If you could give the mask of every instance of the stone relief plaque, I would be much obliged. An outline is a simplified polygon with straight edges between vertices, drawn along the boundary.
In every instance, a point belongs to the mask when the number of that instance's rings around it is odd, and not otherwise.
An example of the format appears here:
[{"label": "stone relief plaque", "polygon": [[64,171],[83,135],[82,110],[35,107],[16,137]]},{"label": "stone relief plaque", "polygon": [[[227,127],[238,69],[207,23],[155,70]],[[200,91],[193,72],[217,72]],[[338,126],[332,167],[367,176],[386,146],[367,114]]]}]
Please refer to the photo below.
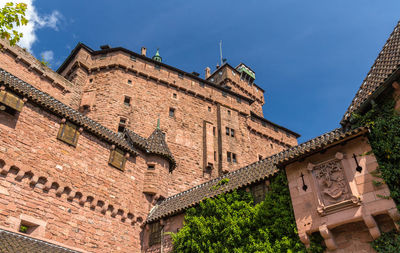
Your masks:
[{"label": "stone relief plaque", "polygon": [[316,179],[320,196],[324,205],[331,205],[351,198],[347,180],[345,179],[345,175],[343,169],[339,160],[334,160],[315,166],[313,172],[314,176]]},{"label": "stone relief plaque", "polygon": [[344,170],[340,159],[334,159],[315,165],[309,165],[309,169],[313,176],[318,193],[318,200],[319,204],[317,210],[319,214],[324,215],[346,208],[358,205],[360,204],[360,199],[353,195],[350,189],[348,181],[346,178]]}]

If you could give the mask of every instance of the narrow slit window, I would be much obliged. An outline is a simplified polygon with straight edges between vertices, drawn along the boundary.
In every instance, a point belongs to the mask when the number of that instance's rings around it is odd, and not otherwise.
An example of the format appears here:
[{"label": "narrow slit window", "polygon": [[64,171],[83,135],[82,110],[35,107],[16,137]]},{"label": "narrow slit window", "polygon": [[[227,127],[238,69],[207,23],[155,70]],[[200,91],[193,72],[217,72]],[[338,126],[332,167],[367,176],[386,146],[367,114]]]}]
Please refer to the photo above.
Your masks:
[{"label": "narrow slit window", "polygon": [[169,117],[174,117],[175,115],[175,109],[174,108],[170,108],[169,111]]},{"label": "narrow slit window", "polygon": [[132,80],[128,80],[127,82],[128,84],[132,84]]},{"label": "narrow slit window", "polygon": [[153,164],[148,164],[148,170],[155,170],[155,165]]},{"label": "narrow slit window", "polygon": [[231,162],[232,160],[232,156],[231,152],[227,152],[227,162]]},{"label": "narrow slit window", "polygon": [[229,136],[230,134],[230,130],[227,126],[226,128],[226,135]]},{"label": "narrow slit window", "polygon": [[234,137],[235,135],[235,130],[234,129],[230,129],[231,133],[231,137]]},{"label": "narrow slit window", "polygon": [[118,133],[123,133],[126,127],[127,119],[123,118],[120,118],[120,121],[118,127]]},{"label": "narrow slit window", "polygon": [[128,96],[125,96],[124,99],[124,105],[130,106],[131,100],[132,99]]}]

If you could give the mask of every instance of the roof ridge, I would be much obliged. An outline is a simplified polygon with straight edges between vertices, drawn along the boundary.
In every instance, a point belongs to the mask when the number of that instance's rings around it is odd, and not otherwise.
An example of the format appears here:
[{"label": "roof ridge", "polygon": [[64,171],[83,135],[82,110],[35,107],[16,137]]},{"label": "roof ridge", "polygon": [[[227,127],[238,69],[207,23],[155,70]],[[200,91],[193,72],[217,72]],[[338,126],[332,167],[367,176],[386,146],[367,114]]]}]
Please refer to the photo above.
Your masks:
[{"label": "roof ridge", "polygon": [[363,103],[371,96],[398,67],[400,63],[400,20],[399,20],[380,51],[371,67],[367,73],[354,97],[351,102],[342,118],[341,123],[342,125],[346,123],[350,118],[352,113],[358,110]]}]

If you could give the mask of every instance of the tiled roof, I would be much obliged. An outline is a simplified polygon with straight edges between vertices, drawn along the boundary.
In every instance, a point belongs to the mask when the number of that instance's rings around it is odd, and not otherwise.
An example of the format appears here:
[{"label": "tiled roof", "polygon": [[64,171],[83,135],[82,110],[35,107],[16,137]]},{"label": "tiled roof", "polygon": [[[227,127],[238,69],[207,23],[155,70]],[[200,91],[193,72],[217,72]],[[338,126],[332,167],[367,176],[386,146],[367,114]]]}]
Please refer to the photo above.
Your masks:
[{"label": "tiled roof", "polygon": [[9,253],[50,253],[48,252],[55,253],[78,253],[78,251],[73,250],[63,247],[54,244],[16,233],[0,229],[0,252]]},{"label": "tiled roof", "polygon": [[152,154],[158,155],[163,157],[169,161],[171,166],[170,165],[170,170],[173,170],[176,166],[176,162],[165,140],[165,136],[163,132],[158,128],[156,128],[152,134],[146,139],[138,135],[132,131],[128,129],[125,130],[125,134],[128,136],[128,140],[130,140],[136,143],[140,144],[141,148],[142,149],[146,151],[147,153]]},{"label": "tiled roof", "polygon": [[[231,191],[238,188],[244,187],[265,179],[275,174],[278,170],[279,166],[300,158],[314,152],[318,151],[347,138],[357,136],[366,132],[367,128],[357,128],[357,129],[346,131],[342,129],[336,129],[299,145],[288,149],[264,159],[212,180],[170,197],[166,199],[158,205],[153,208],[147,218],[146,223],[150,223],[156,220],[179,213],[190,207],[194,206],[204,199],[214,197],[222,193]],[[225,178],[229,179],[229,182],[218,187],[213,187]]]},{"label": "tiled roof", "polygon": [[379,54],[367,75],[360,87],[353,100],[342,119],[342,124],[348,121],[352,113],[358,109],[379,86],[399,67],[400,63],[400,20],[397,25]]},{"label": "tiled roof", "polygon": [[[112,131],[86,116],[66,105],[48,94],[37,89],[31,85],[23,81],[4,70],[0,68],[0,84],[4,84],[8,88],[51,112],[72,122],[82,127],[93,134],[133,154],[137,154],[136,149],[146,150],[147,143],[146,139],[131,131],[129,131],[129,141],[121,134]],[[162,152],[158,149],[159,152],[152,152],[152,153],[161,155],[171,162],[172,166],[170,167],[174,168],[176,164],[172,155],[168,148]],[[161,145],[166,146],[166,144],[161,143]]]},{"label": "tiled roof", "polygon": [[168,159],[168,158],[172,158],[173,159],[169,159],[171,164],[173,165],[173,169],[176,165],[176,163],[172,155],[171,151],[170,151],[166,142],[164,133],[158,128],[156,128],[152,134],[151,134],[147,140],[147,142],[146,149],[151,153],[160,155]]}]

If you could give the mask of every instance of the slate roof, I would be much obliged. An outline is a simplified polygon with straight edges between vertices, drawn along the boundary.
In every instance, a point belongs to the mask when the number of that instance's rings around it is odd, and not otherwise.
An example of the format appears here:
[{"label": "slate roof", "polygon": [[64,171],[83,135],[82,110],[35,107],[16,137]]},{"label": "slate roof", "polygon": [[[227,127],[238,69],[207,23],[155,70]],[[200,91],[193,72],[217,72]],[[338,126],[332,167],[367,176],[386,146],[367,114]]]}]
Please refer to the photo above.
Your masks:
[{"label": "slate roof", "polygon": [[[146,140],[130,130],[129,141],[128,141],[123,134],[119,134],[103,126],[97,122],[66,105],[48,94],[19,79],[6,71],[0,68],[0,84],[2,84],[14,92],[26,98],[36,104],[59,116],[64,118],[82,127],[88,131],[104,140],[121,148],[131,153],[136,155],[138,154],[137,149],[146,150]],[[159,148],[154,154],[160,154],[172,163],[172,168],[174,168],[176,164],[172,155],[165,143],[160,142],[160,147],[166,147],[166,150],[160,150],[163,148]]]},{"label": "slate roof", "polygon": [[[273,175],[280,169],[278,167],[310,154],[321,150],[339,142],[345,139],[353,138],[366,132],[366,128],[363,127],[347,131],[341,128],[331,131],[301,144],[290,148],[267,158],[244,167],[220,177],[214,179],[168,198],[152,209],[147,218],[146,223],[150,223],[162,218],[183,212],[186,209],[196,205],[202,200],[206,198],[212,198],[222,193],[229,192],[235,189],[247,186],[265,179]],[[221,185],[217,190],[214,186],[220,182],[224,178],[230,179],[228,183]]]},{"label": "slate roof", "polygon": [[0,252],[3,253],[50,253],[48,252],[55,253],[78,253],[78,251],[73,250],[63,247],[47,242],[40,240],[27,236],[12,232],[0,229]]},{"label": "slate roof", "polygon": [[163,132],[158,128],[156,128],[150,136],[146,139],[138,135],[132,131],[128,129],[125,130],[125,133],[128,137],[128,139],[140,144],[143,150],[150,154],[153,154],[161,156],[168,160],[170,163],[170,171],[174,169],[176,166],[176,162],[165,140],[165,136]]},{"label": "slate roof", "polygon": [[353,112],[359,109],[363,102],[365,102],[373,92],[377,90],[392,73],[400,67],[400,21],[399,21],[375,61],[352,101],[345,114],[342,119],[341,123],[343,124],[348,121],[350,117]]}]

